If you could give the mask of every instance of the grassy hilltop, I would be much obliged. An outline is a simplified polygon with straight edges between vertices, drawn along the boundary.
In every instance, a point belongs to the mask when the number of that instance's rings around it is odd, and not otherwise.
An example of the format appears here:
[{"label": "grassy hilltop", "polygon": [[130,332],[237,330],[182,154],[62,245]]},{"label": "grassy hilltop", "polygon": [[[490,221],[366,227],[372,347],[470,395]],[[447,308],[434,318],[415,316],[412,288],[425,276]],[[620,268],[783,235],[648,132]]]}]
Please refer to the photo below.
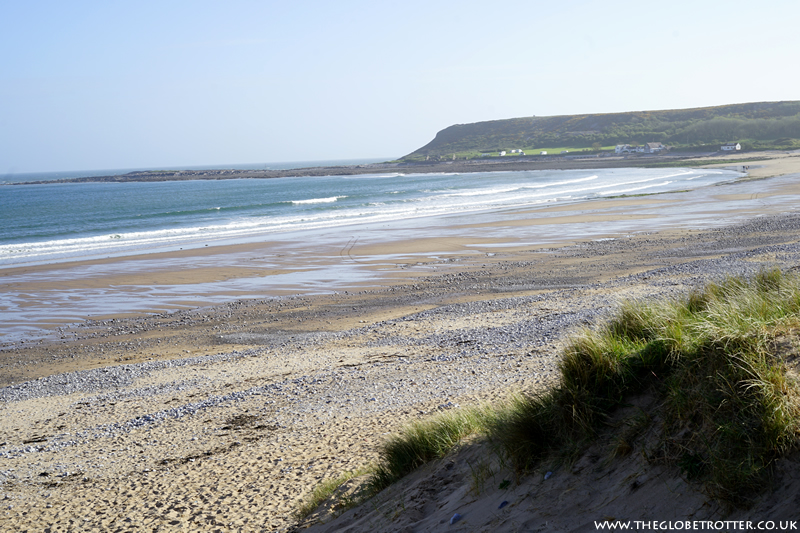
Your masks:
[{"label": "grassy hilltop", "polygon": [[541,117],[537,116],[454,125],[440,131],[430,143],[403,157],[403,161],[418,161],[428,159],[472,159],[488,153],[497,156],[499,151],[521,149],[529,155],[537,155],[545,149],[551,154],[566,150],[607,150],[618,144],[643,144],[647,142],[659,142],[684,150],[718,150],[719,144],[732,141],[741,142],[743,149],[783,149],[800,148],[800,101],[750,103],[690,109]]}]

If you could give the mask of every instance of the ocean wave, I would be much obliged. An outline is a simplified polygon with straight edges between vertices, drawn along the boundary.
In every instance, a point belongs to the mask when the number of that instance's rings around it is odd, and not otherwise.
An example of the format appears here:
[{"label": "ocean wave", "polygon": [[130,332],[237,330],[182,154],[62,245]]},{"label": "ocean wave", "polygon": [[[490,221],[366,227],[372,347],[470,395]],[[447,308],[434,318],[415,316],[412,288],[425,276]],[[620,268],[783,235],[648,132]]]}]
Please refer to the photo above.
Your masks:
[{"label": "ocean wave", "polygon": [[[706,178],[692,182],[692,187],[718,181],[730,173],[671,169],[667,170],[617,169],[609,172],[597,170],[550,173],[496,173],[437,179],[427,175],[424,180],[402,180],[395,184],[361,182],[344,184],[341,179],[293,181],[224,184],[208,183],[171,185],[176,190],[186,188],[193,194],[175,194],[175,201],[153,202],[150,212],[141,211],[133,198],[127,212],[110,209],[71,213],[70,225],[61,224],[59,218],[35,219],[39,226],[31,226],[20,210],[20,222],[6,230],[5,242],[0,239],[0,266],[35,261],[46,261],[113,254],[138,253],[223,242],[235,242],[298,231],[312,231],[354,224],[395,222],[429,216],[455,215],[499,209],[515,209],[556,202],[576,202],[584,199],[643,191],[659,192],[685,188],[689,179]],[[300,190],[313,198],[294,200]],[[80,225],[87,212],[95,219]],[[58,207],[64,204],[53,194],[53,205]],[[157,183],[152,189],[160,191],[165,185]],[[150,198],[142,192],[140,203]],[[228,189],[238,187],[237,197]],[[87,203],[75,202],[67,205],[83,206]],[[393,189],[401,183],[404,189]]]},{"label": "ocean wave", "polygon": [[344,176],[340,176],[341,179],[346,180],[353,180],[376,179],[392,178],[401,177],[405,177],[407,174],[397,172],[395,173],[367,174],[348,175]]},{"label": "ocean wave", "polygon": [[513,192],[520,189],[520,186],[509,186],[511,187],[495,188],[489,188],[445,194],[442,196],[449,197],[460,197],[481,196],[485,196],[501,194]]},{"label": "ocean wave", "polygon": [[332,203],[337,201],[341,199],[347,198],[347,196],[335,196],[331,197],[323,198],[318,198],[303,200],[293,200],[289,203],[296,205],[301,205],[321,203]]},{"label": "ocean wave", "polygon": [[637,187],[612,191],[606,191],[601,194],[605,195],[626,194],[628,193],[649,189],[656,187],[666,186],[674,182],[672,181],[663,181],[665,182],[654,184],[649,184],[641,187]]},{"label": "ocean wave", "polygon": [[567,185],[575,183],[580,183],[588,181],[592,181],[598,179],[598,175],[594,175],[586,177],[570,180],[566,180],[558,182],[538,184],[534,185],[525,185],[521,188],[530,189],[538,189],[558,186]]},{"label": "ocean wave", "polygon": [[449,192],[448,190],[444,196],[456,197],[485,196],[511,193],[522,190],[535,190],[550,189],[561,186],[592,181],[598,179],[598,175],[584,177],[575,179],[535,184],[514,184],[507,187],[491,188],[487,188],[458,192]]}]

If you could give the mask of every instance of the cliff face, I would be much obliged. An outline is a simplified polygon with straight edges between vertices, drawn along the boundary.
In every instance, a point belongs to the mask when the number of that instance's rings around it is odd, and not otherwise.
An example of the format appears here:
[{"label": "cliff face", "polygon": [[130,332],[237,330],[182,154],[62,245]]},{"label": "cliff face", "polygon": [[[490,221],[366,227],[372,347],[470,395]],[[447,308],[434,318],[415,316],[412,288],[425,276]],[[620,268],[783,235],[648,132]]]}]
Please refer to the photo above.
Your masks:
[{"label": "cliff face", "polygon": [[630,143],[658,142],[687,145],[749,139],[760,141],[782,139],[800,139],[800,101],[783,102],[761,102],[679,110],[643,111],[620,113],[571,115],[544,117],[528,117],[454,125],[438,132],[432,141],[404,157],[411,159],[429,156],[443,156],[463,152],[488,152],[518,148],[552,147],[559,146],[589,147],[596,143],[603,145]]}]

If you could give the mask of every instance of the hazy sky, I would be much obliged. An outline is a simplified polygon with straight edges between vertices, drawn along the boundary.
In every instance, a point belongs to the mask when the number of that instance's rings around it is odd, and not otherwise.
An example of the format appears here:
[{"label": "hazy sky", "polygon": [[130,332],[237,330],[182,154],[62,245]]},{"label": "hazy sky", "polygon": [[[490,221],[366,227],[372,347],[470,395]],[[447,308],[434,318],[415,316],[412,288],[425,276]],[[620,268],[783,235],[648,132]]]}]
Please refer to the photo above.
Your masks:
[{"label": "hazy sky", "polygon": [[798,0],[753,2],[749,0],[645,2],[553,1],[297,1],[173,1],[83,2],[2,0],[0,12],[0,174],[38,171],[180,166],[402,156],[431,141],[437,131],[453,124],[523,116],[682,108],[747,102],[800,99],[800,40],[797,36],[800,8]]}]

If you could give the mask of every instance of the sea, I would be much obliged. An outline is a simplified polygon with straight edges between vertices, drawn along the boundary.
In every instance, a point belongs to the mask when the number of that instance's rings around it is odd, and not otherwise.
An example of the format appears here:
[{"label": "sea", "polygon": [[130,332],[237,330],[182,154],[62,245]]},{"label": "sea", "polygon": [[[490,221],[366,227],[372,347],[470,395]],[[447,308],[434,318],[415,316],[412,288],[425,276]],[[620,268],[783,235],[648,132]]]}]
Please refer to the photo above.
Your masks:
[{"label": "sea", "polygon": [[[622,169],[568,170],[420,174],[401,172],[352,176],[294,177],[288,178],[105,183],[25,183],[89,176],[125,174],[133,169],[7,175],[0,186],[0,268],[118,256],[248,242],[300,232],[308,233],[359,224],[394,223],[439,216],[460,215],[571,203],[627,195],[653,194],[682,191],[734,180],[743,174],[731,170],[675,168],[661,169],[626,168]],[[381,160],[352,160],[182,168],[186,169],[231,168],[292,168],[369,163]]]}]

